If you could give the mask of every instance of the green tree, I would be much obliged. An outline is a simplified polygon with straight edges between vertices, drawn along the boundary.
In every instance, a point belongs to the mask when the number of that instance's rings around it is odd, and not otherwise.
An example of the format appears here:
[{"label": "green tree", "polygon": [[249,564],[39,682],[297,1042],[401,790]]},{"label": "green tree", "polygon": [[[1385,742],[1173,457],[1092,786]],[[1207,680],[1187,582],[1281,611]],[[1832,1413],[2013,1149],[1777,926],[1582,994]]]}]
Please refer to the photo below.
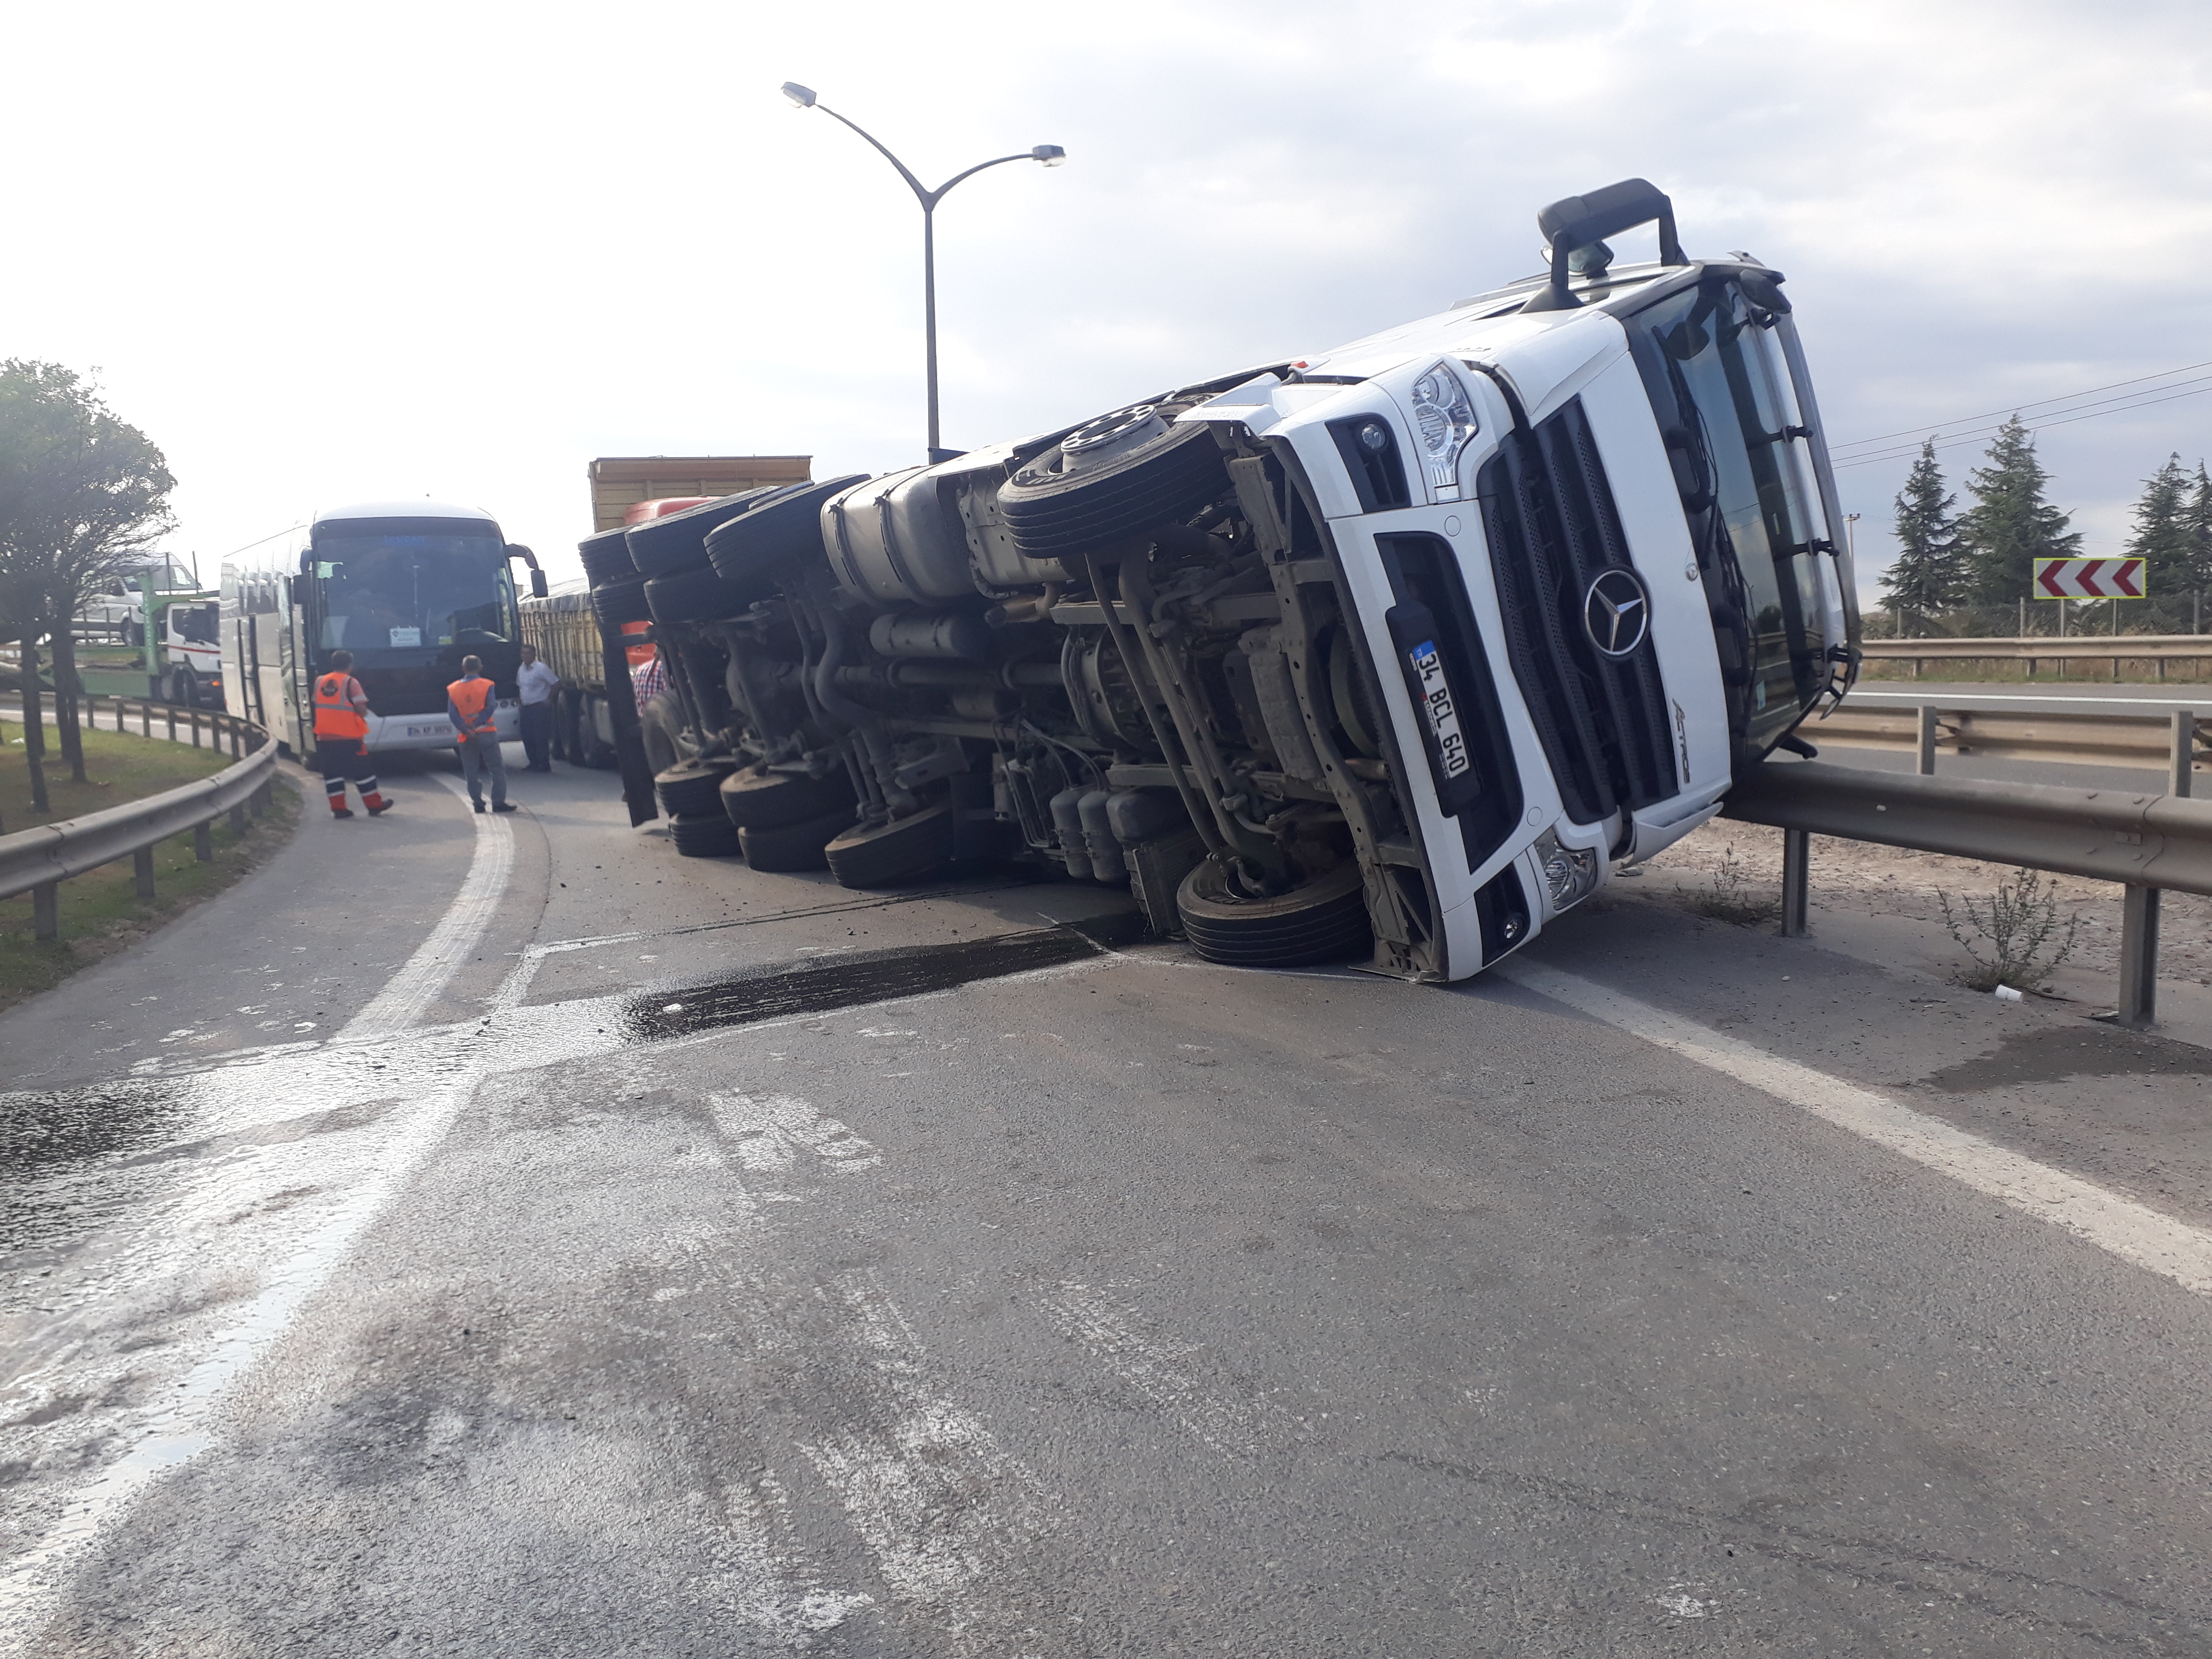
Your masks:
[{"label": "green tree", "polygon": [[2190,484],[2181,515],[2181,563],[2177,592],[2195,592],[2212,588],[2212,477],[2209,477],[2202,459]]},{"label": "green tree", "polygon": [[2069,516],[2044,499],[2049,478],[2036,455],[2029,429],[2016,414],[2000,428],[1986,455],[1985,465],[1970,472],[1967,483],[1975,503],[1959,520],[1974,598],[1984,603],[2008,603],[2030,594],[2036,558],[2076,556],[2082,538],[2069,529]]},{"label": "green tree", "polygon": [[[41,631],[50,636],[58,708],[56,735],[76,781],[86,778],[76,702],[82,688],[76,675],[71,623],[88,596],[143,562],[153,544],[173,527],[167,500],[175,483],[161,452],[140,430],[118,419],[106,407],[95,384],[60,365],[12,358],[0,362],[0,603],[23,633],[26,687],[35,688],[35,639]],[[35,689],[26,689],[27,708],[35,707]],[[43,781],[33,769],[34,793]]]},{"label": "green tree", "polygon": [[1895,502],[1895,532],[1901,550],[1881,580],[1891,609],[1899,614],[1900,624],[1907,616],[1923,616],[1958,604],[1965,596],[1966,586],[1964,555],[1953,509],[1956,499],[1946,490],[1932,439],[1926,442]]},{"label": "green tree", "polygon": [[2172,453],[2167,461],[2144,483],[2143,491],[2133,510],[2134,528],[2124,550],[2129,556],[2147,559],[2146,592],[2187,592],[2190,586],[2191,481],[2177,453]]}]

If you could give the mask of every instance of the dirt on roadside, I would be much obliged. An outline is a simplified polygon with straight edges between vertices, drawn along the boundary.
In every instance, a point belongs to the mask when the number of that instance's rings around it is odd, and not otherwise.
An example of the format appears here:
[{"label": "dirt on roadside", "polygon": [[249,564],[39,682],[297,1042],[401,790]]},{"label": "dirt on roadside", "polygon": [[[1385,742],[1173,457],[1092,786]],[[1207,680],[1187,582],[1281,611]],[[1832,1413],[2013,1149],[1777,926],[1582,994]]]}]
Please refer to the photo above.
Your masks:
[{"label": "dirt on roadside", "polygon": [[[1965,899],[1985,904],[2001,883],[2014,882],[2021,872],[2011,866],[1818,836],[1813,839],[1809,902],[1814,912],[1896,918],[1943,926],[1942,897],[1948,897],[1954,917],[1963,917]],[[1680,902],[1694,908],[1738,903],[1772,916],[1779,914],[1783,831],[1766,827],[1715,819],[1649,862],[1649,870],[1670,878]],[[2060,918],[2079,919],[2068,968],[2112,975],[2118,970],[2122,925],[2122,886],[2052,875],[2045,883]],[[2212,986],[2212,899],[2171,891],[2162,900],[2160,934],[2161,979]],[[1960,971],[1970,965],[1963,947],[1955,952]]]}]

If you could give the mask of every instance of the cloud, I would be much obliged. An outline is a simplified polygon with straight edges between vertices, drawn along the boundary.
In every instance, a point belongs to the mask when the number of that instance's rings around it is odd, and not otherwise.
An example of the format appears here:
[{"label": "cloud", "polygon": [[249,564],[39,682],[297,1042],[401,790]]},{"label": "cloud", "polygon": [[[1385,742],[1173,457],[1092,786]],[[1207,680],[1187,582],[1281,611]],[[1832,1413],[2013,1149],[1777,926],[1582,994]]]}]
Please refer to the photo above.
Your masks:
[{"label": "cloud", "polygon": [[[1365,334],[1534,268],[1540,204],[1633,173],[1672,191],[1692,249],[1751,248],[1789,272],[1832,432],[1847,439],[2040,398],[2191,362],[2210,320],[2197,276],[2212,255],[2212,33],[2201,5],[2032,4],[1393,3],[779,8],[668,1],[628,9],[403,3],[343,15],[272,6],[49,8],[16,24],[11,46],[25,59],[100,70],[22,77],[0,120],[16,171],[10,216],[41,234],[0,273],[0,351],[103,367],[112,401],[170,452],[188,547],[211,556],[341,500],[427,494],[483,504],[558,566],[587,525],[585,464],[597,453],[812,453],[823,473],[903,465],[921,446],[919,211],[897,177],[852,133],[775,95],[793,77],[878,135],[933,184],[981,158],[1060,142],[1066,167],[1000,167],[961,185],[938,214],[946,439],[977,444],[1075,419],[1169,384]],[[2171,449],[2205,453],[2208,398],[2052,430],[2045,460],[2095,549],[2116,547],[2136,483]],[[1868,575],[1879,565],[1902,463],[1844,474]]]}]

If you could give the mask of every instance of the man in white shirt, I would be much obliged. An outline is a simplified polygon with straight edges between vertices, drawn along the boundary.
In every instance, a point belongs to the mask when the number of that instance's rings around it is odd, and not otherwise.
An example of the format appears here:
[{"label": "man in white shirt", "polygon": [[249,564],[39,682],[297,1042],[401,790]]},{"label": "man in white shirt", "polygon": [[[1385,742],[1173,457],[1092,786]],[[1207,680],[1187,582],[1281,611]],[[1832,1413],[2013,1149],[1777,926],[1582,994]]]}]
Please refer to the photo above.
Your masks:
[{"label": "man in white shirt", "polygon": [[538,659],[535,647],[526,642],[520,645],[520,665],[517,674],[520,734],[527,762],[526,771],[550,773],[550,748],[552,730],[553,708],[550,698],[560,682],[559,674]]}]

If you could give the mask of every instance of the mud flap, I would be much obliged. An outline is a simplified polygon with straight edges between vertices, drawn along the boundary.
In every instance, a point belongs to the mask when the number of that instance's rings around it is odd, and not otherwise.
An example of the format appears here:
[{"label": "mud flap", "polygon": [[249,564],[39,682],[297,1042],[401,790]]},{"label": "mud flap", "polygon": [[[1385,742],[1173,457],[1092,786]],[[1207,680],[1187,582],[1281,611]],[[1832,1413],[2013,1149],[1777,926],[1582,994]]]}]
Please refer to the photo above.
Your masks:
[{"label": "mud flap", "polygon": [[659,817],[653,781],[653,769],[646,755],[623,635],[609,634],[602,628],[603,665],[610,716],[615,736],[615,752],[632,827]]},{"label": "mud flap", "polygon": [[1153,934],[1162,938],[1182,937],[1182,928],[1175,896],[1184,878],[1206,857],[1205,842],[1194,828],[1188,828],[1175,834],[1139,842],[1123,842],[1123,856],[1130,872],[1130,886]]}]

